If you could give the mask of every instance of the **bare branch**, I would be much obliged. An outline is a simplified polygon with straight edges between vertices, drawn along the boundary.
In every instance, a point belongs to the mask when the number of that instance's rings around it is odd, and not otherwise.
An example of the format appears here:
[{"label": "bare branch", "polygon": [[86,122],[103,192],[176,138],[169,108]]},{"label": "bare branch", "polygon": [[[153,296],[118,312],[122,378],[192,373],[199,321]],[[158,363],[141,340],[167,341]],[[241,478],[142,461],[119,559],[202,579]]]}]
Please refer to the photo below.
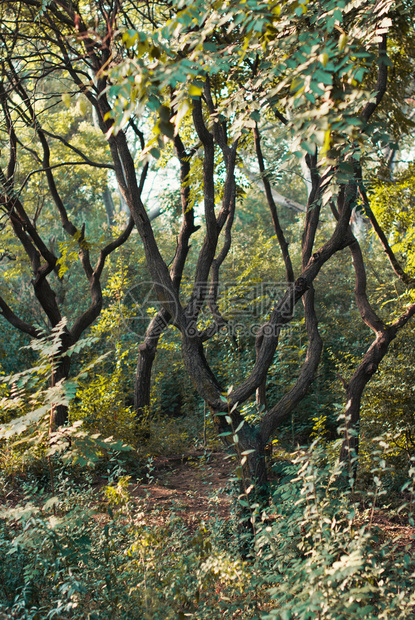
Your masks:
[{"label": "bare branch", "polygon": [[[87,164],[93,167],[99,168],[103,168],[111,170],[114,170],[114,165],[110,164],[95,162],[88,157],[79,149],[73,145],[68,142],[63,136],[57,135],[47,130],[42,129],[43,133],[48,136],[60,141],[60,142],[80,156],[84,161]],[[84,162],[76,162],[77,165]],[[68,162],[69,164],[72,162]]]},{"label": "bare branch", "polygon": [[261,147],[261,139],[257,122],[253,131],[257,158],[260,171],[274,227],[275,232],[278,240],[285,265],[287,282],[294,282],[295,278],[287,242],[279,221],[277,209],[274,200],[269,181],[266,175],[264,160]]},{"label": "bare branch", "polygon": [[362,181],[359,184],[359,192],[364,204],[364,211],[371,223],[388,258],[393,270],[400,280],[407,286],[411,288],[415,286],[415,279],[409,276],[404,270],[400,264],[388,242],[387,238],[382,228],[379,224],[371,208],[369,200]]},{"label": "bare branch", "polygon": [[0,295],[0,314],[12,325],[21,331],[35,338],[39,338],[39,330],[33,326],[20,319],[11,309],[2,297]]}]

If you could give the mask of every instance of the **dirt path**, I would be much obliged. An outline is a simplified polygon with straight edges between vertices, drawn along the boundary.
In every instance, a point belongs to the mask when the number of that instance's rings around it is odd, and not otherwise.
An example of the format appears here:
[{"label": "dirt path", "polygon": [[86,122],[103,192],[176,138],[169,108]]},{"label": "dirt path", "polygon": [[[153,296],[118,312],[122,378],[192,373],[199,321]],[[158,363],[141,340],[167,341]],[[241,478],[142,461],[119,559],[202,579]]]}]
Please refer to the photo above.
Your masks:
[{"label": "dirt path", "polygon": [[213,452],[207,453],[201,449],[188,454],[166,457],[155,457],[148,467],[145,482],[131,487],[130,491],[132,495],[138,498],[147,498],[143,504],[144,512],[152,514],[152,519],[159,521],[164,516],[170,516],[175,513],[189,522],[194,522],[209,518],[223,518],[229,516],[230,498],[226,491],[233,468],[232,461],[226,458],[225,452]]},{"label": "dirt path", "polygon": [[[148,468],[146,482],[130,486],[130,492],[134,497],[143,499],[142,508],[153,523],[161,523],[174,515],[181,517],[191,528],[204,520],[229,517],[230,511],[230,479],[234,470],[234,462],[223,452],[207,452],[200,449],[184,455],[154,458]],[[415,528],[410,526],[405,518],[392,519],[381,510],[375,509],[371,526],[381,532],[381,538],[391,540],[399,547],[409,545],[415,552]]]}]

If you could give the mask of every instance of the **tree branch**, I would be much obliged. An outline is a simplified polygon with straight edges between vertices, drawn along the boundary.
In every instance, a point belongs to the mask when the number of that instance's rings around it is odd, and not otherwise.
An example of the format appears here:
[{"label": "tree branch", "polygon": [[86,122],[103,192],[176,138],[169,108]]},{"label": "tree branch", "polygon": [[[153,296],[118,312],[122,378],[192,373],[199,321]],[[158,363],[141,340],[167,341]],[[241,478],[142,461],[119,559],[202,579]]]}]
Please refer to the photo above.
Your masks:
[{"label": "tree branch", "polygon": [[387,56],[387,35],[383,34],[378,46],[379,55],[378,60],[378,75],[375,87],[375,101],[367,103],[361,114],[361,118],[367,123],[370,118],[380,103],[386,91],[387,85],[387,79],[388,71],[386,62]]},{"label": "tree branch", "polygon": [[276,235],[278,240],[285,265],[287,282],[294,282],[295,278],[287,242],[279,221],[277,209],[274,200],[270,184],[266,174],[265,166],[261,146],[261,139],[257,122],[255,123],[255,127],[253,131],[257,158],[258,163],[271,215]]},{"label": "tree branch", "polygon": [[21,331],[35,338],[39,338],[39,330],[33,326],[20,319],[11,309],[2,297],[0,295],[0,314],[12,325]]},{"label": "tree branch", "polygon": [[360,179],[359,188],[359,192],[363,201],[364,207],[364,211],[370,221],[388,258],[393,270],[400,280],[407,286],[411,288],[415,286],[415,279],[409,276],[404,270],[400,264],[389,244],[386,236],[383,230],[379,224],[370,206],[370,203],[364,187],[362,179]]}]

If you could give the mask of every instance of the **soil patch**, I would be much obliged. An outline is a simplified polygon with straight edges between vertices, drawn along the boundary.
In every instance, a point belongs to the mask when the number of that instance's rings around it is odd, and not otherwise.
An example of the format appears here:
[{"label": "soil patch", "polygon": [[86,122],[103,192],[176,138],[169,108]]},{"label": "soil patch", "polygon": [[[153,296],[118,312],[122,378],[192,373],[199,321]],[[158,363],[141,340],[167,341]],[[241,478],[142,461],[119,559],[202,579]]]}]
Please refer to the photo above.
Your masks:
[{"label": "soil patch", "polygon": [[170,518],[173,512],[188,522],[199,522],[204,519],[228,517],[230,509],[229,482],[234,466],[232,461],[222,452],[207,452],[202,450],[198,450],[188,454],[154,458],[148,468],[145,480],[141,483],[130,487],[130,492],[133,497],[146,499],[143,505],[144,511],[158,521],[164,516]]}]

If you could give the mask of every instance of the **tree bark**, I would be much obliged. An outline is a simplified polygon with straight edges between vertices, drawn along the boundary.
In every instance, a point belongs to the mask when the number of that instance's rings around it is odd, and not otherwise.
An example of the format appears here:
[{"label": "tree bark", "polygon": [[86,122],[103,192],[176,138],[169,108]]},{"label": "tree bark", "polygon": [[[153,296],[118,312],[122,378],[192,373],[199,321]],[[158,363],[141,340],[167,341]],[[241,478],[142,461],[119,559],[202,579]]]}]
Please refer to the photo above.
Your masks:
[{"label": "tree bark", "polygon": [[[139,344],[134,393],[134,405],[137,421],[141,419],[150,405],[151,379],[153,365],[160,336],[172,318],[163,307],[151,322],[147,330],[143,343]],[[194,223],[194,209],[189,205],[190,193],[189,183],[190,161],[194,152],[187,153],[179,135],[175,139],[175,150],[180,163],[181,197],[182,215],[183,219],[179,235],[175,254],[170,272],[172,284],[178,292],[179,290],[185,264],[190,247],[189,242],[192,234],[198,230]],[[150,211],[149,219],[152,219]]]},{"label": "tree bark", "polygon": [[350,476],[354,478],[356,474],[357,458],[359,449],[360,411],[362,397],[365,387],[378,368],[380,363],[386,354],[390,344],[397,335],[398,331],[406,324],[415,313],[415,304],[412,304],[396,321],[389,326],[379,330],[375,339],[370,346],[346,387],[346,397],[345,420],[342,445],[340,455],[340,460],[347,463]]},{"label": "tree bark", "polygon": [[115,218],[115,210],[113,201],[111,193],[107,185],[103,192],[102,196],[107,217],[107,222],[110,229],[114,225],[115,221],[114,216]]},{"label": "tree bark", "polygon": [[[68,379],[70,371],[71,364],[71,360],[69,356],[63,356],[60,360],[55,371],[52,376],[52,386],[56,385],[59,381]],[[53,410],[52,420],[51,420],[53,428],[66,424],[68,417],[68,407],[64,405],[59,405]]]},{"label": "tree bark", "polygon": [[350,380],[346,385],[346,396],[345,419],[342,445],[340,455],[340,460],[348,465],[349,478],[353,479],[356,475],[357,459],[359,447],[360,417],[361,400],[365,387],[377,369],[388,350],[390,344],[402,327],[408,322],[415,312],[415,304],[411,305],[395,322],[387,327],[374,311],[369,302],[366,291],[366,273],[359,243],[355,238],[349,247],[352,255],[356,281],[355,288],[355,299],[362,319],[372,330],[376,336]]},{"label": "tree bark", "polygon": [[156,353],[159,340],[162,333],[171,318],[163,307],[153,319],[148,327],[144,341],[138,348],[138,357],[136,373],[134,396],[134,407],[137,421],[143,418],[150,406],[150,397],[152,368]]}]

